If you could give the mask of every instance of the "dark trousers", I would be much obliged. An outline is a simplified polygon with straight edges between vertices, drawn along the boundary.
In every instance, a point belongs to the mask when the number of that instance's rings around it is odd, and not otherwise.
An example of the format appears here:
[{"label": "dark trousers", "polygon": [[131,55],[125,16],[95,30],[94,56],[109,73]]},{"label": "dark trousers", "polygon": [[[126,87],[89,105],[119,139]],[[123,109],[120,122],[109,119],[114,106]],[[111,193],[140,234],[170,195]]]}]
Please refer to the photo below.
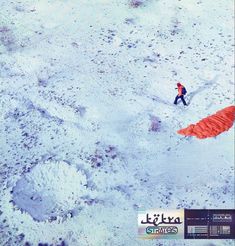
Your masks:
[{"label": "dark trousers", "polygon": [[178,99],[181,99],[184,105],[187,105],[184,99],[184,95],[179,96],[178,94],[175,99],[174,104],[177,104]]}]

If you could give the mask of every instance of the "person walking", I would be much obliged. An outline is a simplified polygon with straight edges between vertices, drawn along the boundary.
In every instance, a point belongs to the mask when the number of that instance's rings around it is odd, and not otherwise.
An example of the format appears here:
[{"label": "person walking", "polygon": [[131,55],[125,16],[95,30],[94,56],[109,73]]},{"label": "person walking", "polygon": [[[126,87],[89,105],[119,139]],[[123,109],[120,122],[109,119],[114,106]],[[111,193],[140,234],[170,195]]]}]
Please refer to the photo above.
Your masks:
[{"label": "person walking", "polygon": [[174,104],[177,105],[178,98],[179,99],[181,99],[185,107],[186,105],[187,107],[187,104],[184,98],[184,96],[187,92],[185,87],[180,83],[177,83],[177,88],[175,89],[178,89],[178,94],[175,98]]}]

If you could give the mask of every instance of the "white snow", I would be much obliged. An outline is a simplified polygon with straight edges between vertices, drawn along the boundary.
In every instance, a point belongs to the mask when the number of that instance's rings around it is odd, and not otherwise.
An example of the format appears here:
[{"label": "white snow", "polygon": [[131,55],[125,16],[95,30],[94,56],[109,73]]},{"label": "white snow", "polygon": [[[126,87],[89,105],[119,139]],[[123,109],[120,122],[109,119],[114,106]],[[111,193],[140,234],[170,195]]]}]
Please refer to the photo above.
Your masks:
[{"label": "white snow", "polygon": [[[232,240],[168,241],[142,241],[137,238],[137,208],[147,209],[156,208],[234,208],[234,133],[233,129],[214,138],[199,140],[195,138],[185,138],[175,132],[181,128],[234,103],[234,61],[233,18],[234,8],[232,0],[147,0],[135,8],[131,7],[130,0],[75,0],[65,1],[31,0],[11,1],[1,0],[0,5],[0,178],[0,245],[13,246],[46,244],[51,245],[87,246],[120,245],[233,245]],[[181,103],[174,107],[175,88],[178,80],[185,85],[188,92],[186,99],[191,104],[185,109]]]},{"label": "white snow", "polygon": [[53,163],[53,162],[46,163],[37,165],[28,173],[27,173],[18,181],[13,189],[13,200],[17,207],[21,208],[23,211],[27,211],[34,219],[41,221],[57,216],[61,216],[73,209],[81,203],[81,197],[86,194],[86,177],[75,169],[64,162]]}]

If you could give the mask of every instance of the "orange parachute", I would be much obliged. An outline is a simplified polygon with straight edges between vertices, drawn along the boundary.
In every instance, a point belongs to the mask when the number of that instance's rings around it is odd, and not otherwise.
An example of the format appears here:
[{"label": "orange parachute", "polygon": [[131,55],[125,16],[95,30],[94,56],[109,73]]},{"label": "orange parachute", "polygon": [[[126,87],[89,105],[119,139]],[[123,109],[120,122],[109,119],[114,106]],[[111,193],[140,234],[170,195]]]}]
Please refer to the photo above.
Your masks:
[{"label": "orange parachute", "polygon": [[229,130],[232,126],[235,119],[235,106],[230,106],[221,110],[216,112],[216,113],[205,118],[199,121],[198,123],[189,125],[187,128],[181,129],[176,132],[180,134],[187,136],[194,136],[201,139],[216,136],[225,131]]}]

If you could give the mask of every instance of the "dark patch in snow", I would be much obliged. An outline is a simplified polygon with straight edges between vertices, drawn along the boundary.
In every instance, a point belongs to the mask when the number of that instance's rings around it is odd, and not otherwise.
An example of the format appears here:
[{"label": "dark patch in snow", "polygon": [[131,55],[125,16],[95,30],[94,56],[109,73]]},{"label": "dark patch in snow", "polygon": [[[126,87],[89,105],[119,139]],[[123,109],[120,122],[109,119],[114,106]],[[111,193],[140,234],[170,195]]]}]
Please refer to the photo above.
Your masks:
[{"label": "dark patch in snow", "polygon": [[144,5],[146,1],[147,0],[130,0],[130,4],[129,2],[130,7],[134,8],[138,8],[139,7],[144,6]]},{"label": "dark patch in snow", "polygon": [[149,131],[158,132],[160,131],[161,127],[161,120],[157,117],[153,115],[150,115],[150,120],[151,124],[149,130]]},{"label": "dark patch in snow", "polygon": [[13,31],[6,26],[0,26],[0,41],[2,44],[2,45],[6,47],[7,51],[12,51],[15,47],[15,45],[16,41],[14,36]]}]

